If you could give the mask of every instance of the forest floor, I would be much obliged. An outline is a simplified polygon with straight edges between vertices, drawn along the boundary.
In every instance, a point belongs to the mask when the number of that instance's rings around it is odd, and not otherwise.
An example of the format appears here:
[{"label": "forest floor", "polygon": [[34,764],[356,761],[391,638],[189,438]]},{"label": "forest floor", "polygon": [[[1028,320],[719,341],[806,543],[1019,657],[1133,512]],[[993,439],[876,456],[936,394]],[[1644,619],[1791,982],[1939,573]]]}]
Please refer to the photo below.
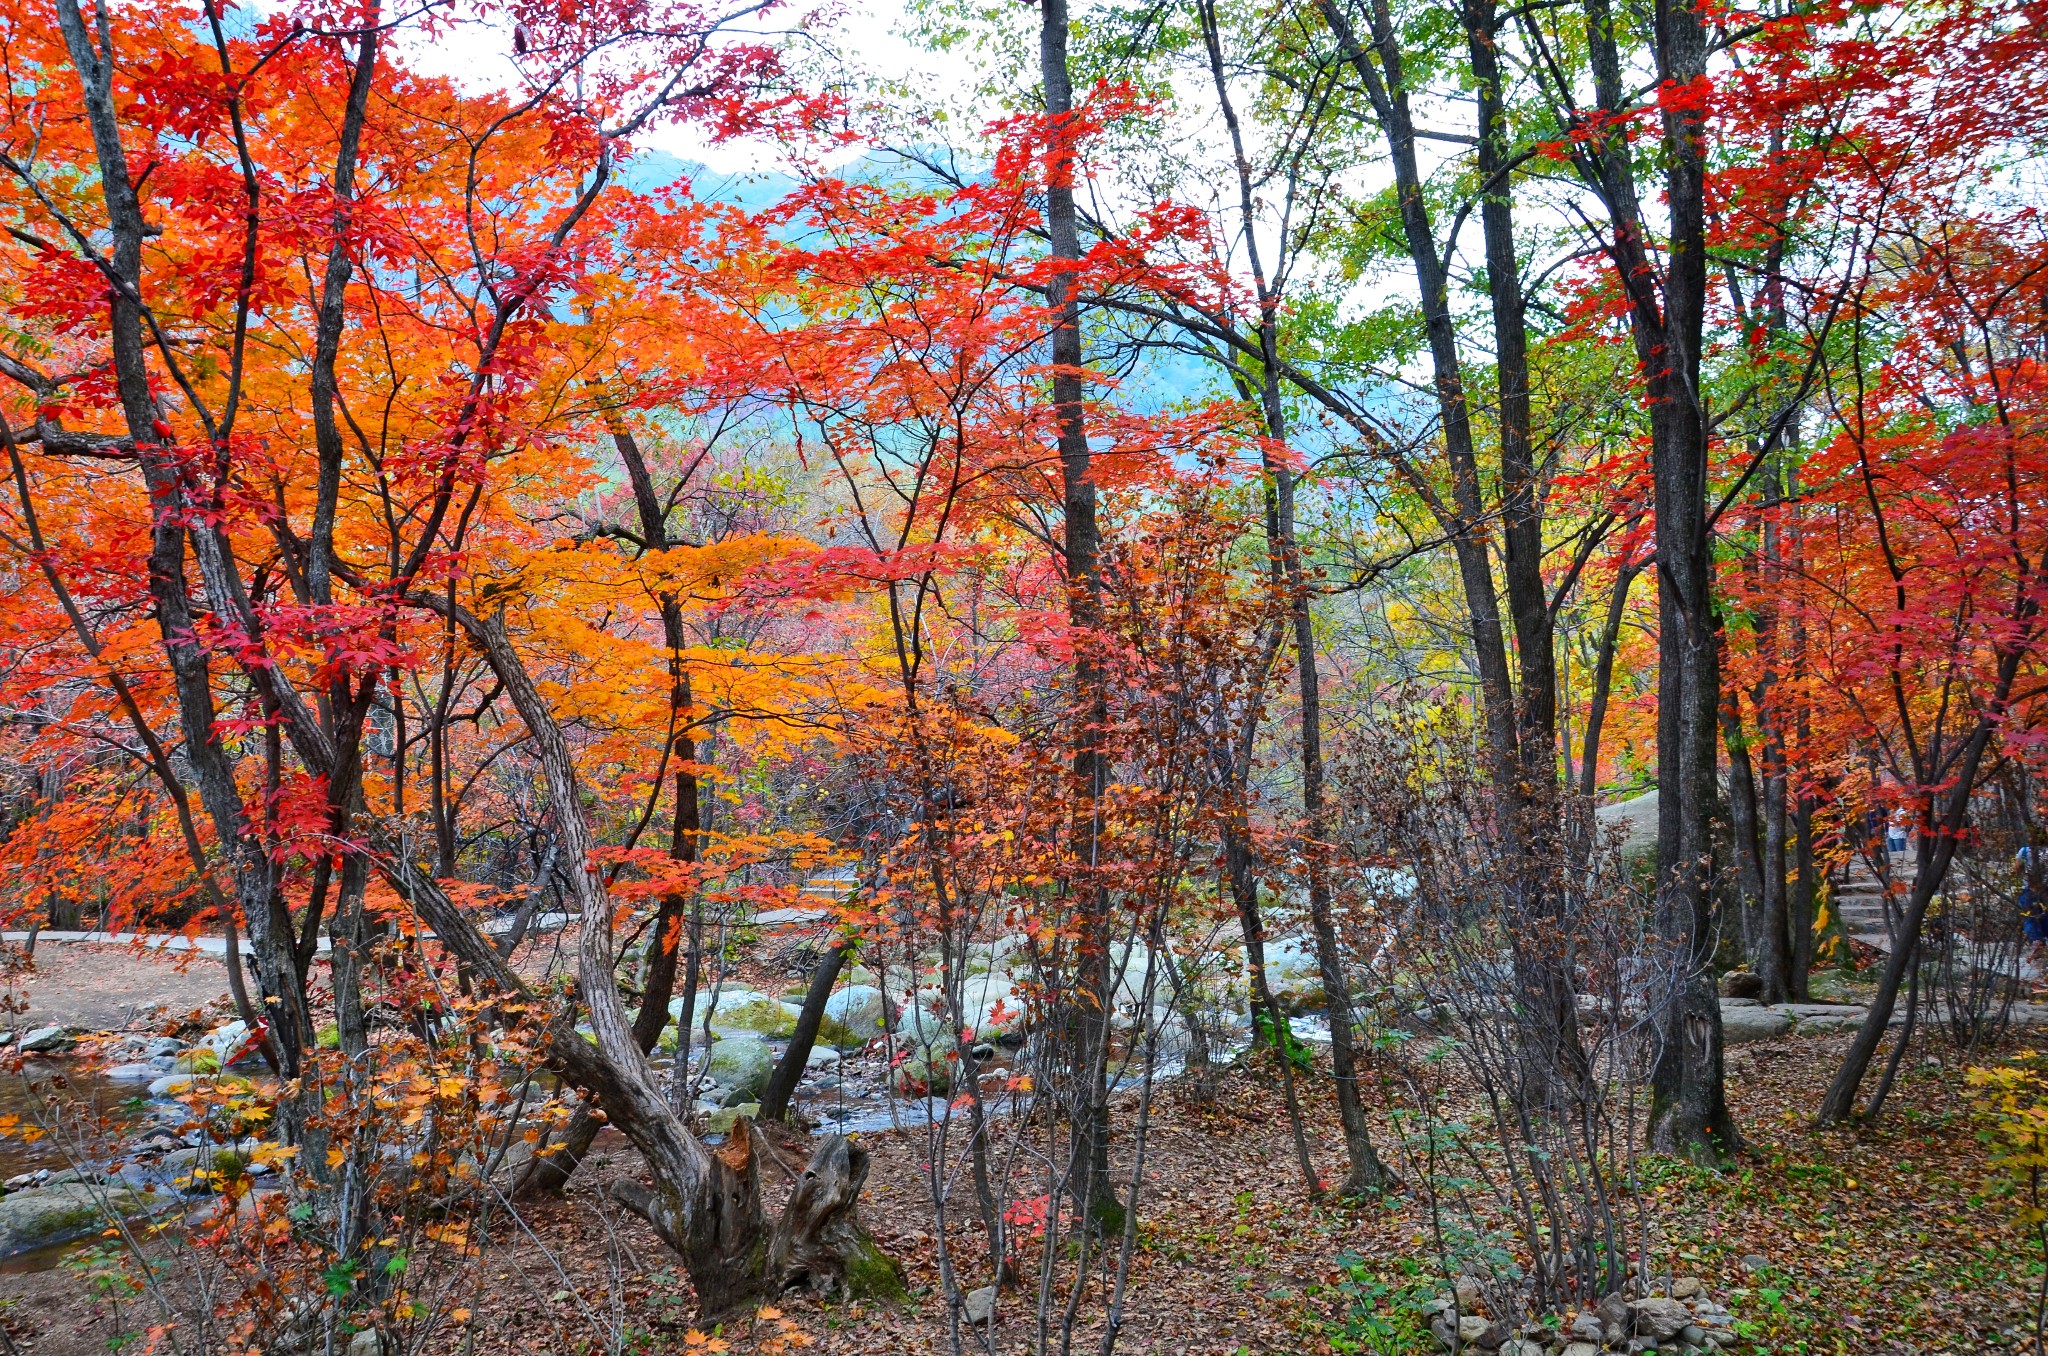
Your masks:
[{"label": "forest floor", "polygon": [[[2017,1226],[2015,1190],[1990,1164],[1984,1122],[1960,1061],[1933,1042],[1918,1046],[1878,1123],[1841,1132],[1812,1129],[1810,1111],[1849,1038],[1784,1038],[1729,1051],[1729,1098],[1748,1143],[1733,1170],[1718,1175],[1662,1158],[1644,1158],[1641,1170],[1662,1270],[1702,1279],[1709,1294],[1739,1316],[1743,1354],[1921,1356],[1999,1351],[2014,1324],[2032,1331],[2031,1297],[2042,1276],[2038,1241]],[[1414,1307],[1436,1291],[1426,1205],[1414,1191],[1359,1206],[1306,1199],[1278,1084],[1266,1067],[1229,1072],[1207,1106],[1170,1084],[1156,1095],[1144,1200],[1119,1353],[1426,1353],[1436,1350]],[[534,1206],[483,1249],[464,1353],[689,1351],[691,1295],[661,1243],[605,1196],[607,1182],[640,1166],[631,1145],[608,1130],[566,1197]],[[790,1350],[789,1327],[808,1337],[807,1352],[887,1355],[950,1351],[918,1130],[862,1136],[874,1158],[861,1218],[906,1269],[912,1297],[898,1305],[829,1305],[793,1296],[779,1305],[780,1319],[728,1325],[716,1335],[736,1353]],[[145,1326],[152,1316],[131,1302],[115,1313],[89,1299],[75,1268],[0,1273],[0,1319],[21,1356],[79,1356],[121,1348],[120,1329]],[[1341,1178],[1343,1148],[1332,1101],[1312,1094],[1303,1107],[1315,1167],[1326,1180]],[[1022,1290],[1001,1298],[992,1350],[1029,1350],[1035,1318]],[[1075,1350],[1099,1350],[1101,1305],[1092,1302],[1076,1339]],[[778,1134],[783,1159],[802,1160],[802,1137]]]}]

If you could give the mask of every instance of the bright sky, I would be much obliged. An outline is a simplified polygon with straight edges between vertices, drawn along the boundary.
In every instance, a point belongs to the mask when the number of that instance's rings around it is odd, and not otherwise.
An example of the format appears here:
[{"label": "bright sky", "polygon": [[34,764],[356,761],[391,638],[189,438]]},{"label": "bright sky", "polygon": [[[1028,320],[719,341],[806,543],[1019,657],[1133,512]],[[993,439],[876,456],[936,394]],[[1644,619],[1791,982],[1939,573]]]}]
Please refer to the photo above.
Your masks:
[{"label": "bright sky", "polygon": [[[957,95],[966,89],[967,64],[958,60],[936,60],[901,37],[904,15],[901,0],[843,0],[836,23],[815,23],[804,30],[818,42],[837,49],[861,73],[929,89],[937,99]],[[510,23],[469,22],[434,42],[426,42],[414,28],[399,43],[408,65],[423,72],[442,75],[473,89],[503,87],[514,79]],[[740,174],[772,167],[765,146],[740,141],[715,146],[694,126],[670,122],[634,137],[636,145],[706,164],[720,173]],[[806,7],[793,3],[781,13],[767,16],[761,31],[787,33],[787,25],[801,21]]]}]

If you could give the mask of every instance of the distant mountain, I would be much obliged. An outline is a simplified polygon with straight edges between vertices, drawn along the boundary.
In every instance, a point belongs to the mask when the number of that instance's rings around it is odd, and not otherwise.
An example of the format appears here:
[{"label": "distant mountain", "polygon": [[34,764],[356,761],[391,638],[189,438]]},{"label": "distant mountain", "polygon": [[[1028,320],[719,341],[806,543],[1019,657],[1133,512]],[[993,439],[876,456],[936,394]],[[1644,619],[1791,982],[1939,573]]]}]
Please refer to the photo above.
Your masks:
[{"label": "distant mountain", "polygon": [[756,212],[775,203],[798,185],[795,179],[776,171],[720,172],[701,162],[686,160],[664,150],[638,150],[618,168],[619,183],[637,192],[654,192],[688,178],[695,196],[704,201],[724,203]]}]

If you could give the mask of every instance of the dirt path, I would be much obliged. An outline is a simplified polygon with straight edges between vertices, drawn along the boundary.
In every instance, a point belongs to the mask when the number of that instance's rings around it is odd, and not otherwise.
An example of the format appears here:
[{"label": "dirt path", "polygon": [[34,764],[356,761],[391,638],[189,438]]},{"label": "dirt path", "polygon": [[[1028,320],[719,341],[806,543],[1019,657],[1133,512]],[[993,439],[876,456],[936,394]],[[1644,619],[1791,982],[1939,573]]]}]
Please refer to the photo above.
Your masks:
[{"label": "dirt path", "polygon": [[163,1013],[181,1015],[227,994],[227,975],[220,957],[190,952],[170,954],[122,946],[67,944],[38,947],[32,968],[10,978],[0,988],[26,1008],[0,1017],[0,1025],[20,1031],[48,1025],[67,1025],[89,1030],[116,1029],[150,1024]]}]

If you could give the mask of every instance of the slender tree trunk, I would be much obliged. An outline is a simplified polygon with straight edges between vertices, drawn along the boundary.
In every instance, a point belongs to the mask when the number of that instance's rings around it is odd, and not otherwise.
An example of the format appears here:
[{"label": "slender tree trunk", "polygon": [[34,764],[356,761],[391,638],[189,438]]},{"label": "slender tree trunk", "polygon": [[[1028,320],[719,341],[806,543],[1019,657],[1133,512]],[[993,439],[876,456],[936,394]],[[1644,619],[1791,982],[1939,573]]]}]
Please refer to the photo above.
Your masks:
[{"label": "slender tree trunk", "polygon": [[93,139],[111,244],[108,254],[109,339],[116,395],[149,492],[152,515],[148,585],[177,701],[185,752],[218,841],[233,860],[235,902],[246,921],[264,1008],[287,1079],[296,1077],[312,1035],[305,992],[297,977],[295,937],[288,913],[273,887],[273,872],[249,815],[218,729],[209,659],[192,603],[186,560],[188,500],[181,454],[162,444],[145,343],[141,248],[147,229],[131,175],[113,99],[113,52],[100,52],[76,3],[58,4],[57,20],[83,91],[88,127]]},{"label": "slender tree trunk", "polygon": [[1045,216],[1052,257],[1068,267],[1054,274],[1048,285],[1053,373],[1050,379],[1063,491],[1064,559],[1070,625],[1075,634],[1072,776],[1076,795],[1072,856],[1080,873],[1079,1001],[1070,1019],[1074,1042],[1072,1054],[1073,1156],[1070,1189],[1084,1213],[1092,1214],[1115,1199],[1108,1158],[1109,1136],[1106,1076],[1111,994],[1107,892],[1099,882],[1102,800],[1108,772],[1102,744],[1109,704],[1094,639],[1101,613],[1097,497],[1086,430],[1079,288],[1072,272],[1082,258],[1074,186],[1076,167],[1072,88],[1068,57],[1070,26],[1067,0],[1041,0],[1040,75],[1050,128],[1045,170]]},{"label": "slender tree trunk", "polygon": [[1794,818],[1794,866],[1791,898],[1788,903],[1789,987],[1793,1002],[1805,1002],[1810,1000],[1810,976],[1814,954],[1814,932],[1818,907],[1818,882],[1814,846],[1813,799],[1802,790],[1797,797]]},{"label": "slender tree trunk", "polygon": [[[1280,1069],[1284,1099],[1297,1160],[1307,1190],[1312,1197],[1323,1191],[1308,1148],[1293,1074],[1291,1030],[1287,1016],[1271,992],[1265,969],[1265,934],[1249,842],[1241,822],[1225,832],[1223,842],[1226,875],[1245,941],[1254,1015],[1265,1012]],[[1253,1030],[1255,1047],[1260,1035],[1255,1020]]]},{"label": "slender tree trunk", "polygon": [[[1318,8],[1365,88],[1390,149],[1403,231],[1421,302],[1451,483],[1451,505],[1438,515],[1458,562],[1480,685],[1487,771],[1505,841],[1503,908],[1514,922],[1516,982],[1531,1020],[1526,1034],[1540,1067],[1576,1080],[1585,1067],[1571,976],[1559,959],[1557,870],[1560,841],[1553,617],[1542,575],[1542,498],[1533,463],[1526,330],[1509,195],[1505,111],[1495,44],[1497,16],[1490,0],[1469,0],[1462,11],[1479,96],[1480,217],[1485,238],[1500,395],[1500,512],[1487,509],[1450,297],[1451,280],[1435,238],[1420,170],[1400,40],[1391,11],[1381,3],[1368,9],[1372,46],[1363,46],[1338,0],[1319,0]],[[1511,671],[1492,554],[1496,516],[1519,673]]]},{"label": "slender tree trunk", "polygon": [[[1282,463],[1268,466],[1273,482],[1275,540],[1291,610],[1301,718],[1300,753],[1306,841],[1302,844],[1307,873],[1311,924],[1330,1019],[1332,1072],[1350,1166],[1341,1193],[1354,1195],[1386,1187],[1391,1179],[1375,1150],[1360,1091],[1355,1019],[1335,927],[1325,855],[1330,835],[1325,799],[1325,771],[1321,743],[1320,685],[1308,582],[1295,527],[1293,471]],[[1277,362],[1268,365],[1269,423],[1281,423]],[[1270,356],[1274,340],[1270,323],[1262,327]]]},{"label": "slender tree trunk", "polygon": [[[1326,857],[1330,828],[1325,804],[1320,682],[1313,622],[1312,589],[1297,531],[1295,471],[1285,458],[1265,455],[1267,523],[1273,582],[1288,606],[1295,653],[1301,721],[1300,750],[1304,833],[1301,848],[1306,871],[1312,931],[1328,1005],[1332,1033],[1331,1062],[1349,1161],[1343,1194],[1358,1194],[1383,1187],[1389,1178],[1374,1149],[1359,1089],[1356,1025],[1334,923]],[[1221,28],[1214,3],[1203,4],[1201,18],[1215,91],[1236,152],[1240,212],[1259,305],[1258,330],[1261,360],[1260,405],[1267,436],[1282,447],[1288,437],[1278,349],[1279,300],[1261,254],[1251,170],[1222,55]]]},{"label": "slender tree trunk", "polygon": [[1728,761],[1727,779],[1731,844],[1740,897],[1742,951],[1752,968],[1762,977],[1766,966],[1762,956],[1769,943],[1763,935],[1762,904],[1764,889],[1762,855],[1759,843],[1759,811],[1756,779],[1737,697],[1732,691],[1720,705],[1722,738]]},{"label": "slender tree trunk", "polygon": [[1589,801],[1597,794],[1600,745],[1606,713],[1611,699],[1613,664],[1619,645],[1629,590],[1641,568],[1640,564],[1631,561],[1618,571],[1596,655],[1594,676],[1582,746],[1579,791]]},{"label": "slender tree trunk", "polygon": [[1926,912],[1942,885],[1968,817],[1969,803],[1984,757],[2008,702],[2021,646],[2003,657],[1987,710],[1961,748],[1945,793],[1940,793],[1917,838],[1917,874],[1887,961],[1863,1024],[1815,1115],[1816,1123],[1824,1126],[1843,1122],[1852,1116],[1860,1083],[1883,1040],[1902,985],[1913,965]]},{"label": "slender tree trunk", "polygon": [[852,946],[840,943],[823,953],[815,967],[790,1041],[773,1071],[761,1097],[759,1118],[764,1121],[786,1119],[791,1097],[804,1072],[824,1016],[825,1007]]}]

